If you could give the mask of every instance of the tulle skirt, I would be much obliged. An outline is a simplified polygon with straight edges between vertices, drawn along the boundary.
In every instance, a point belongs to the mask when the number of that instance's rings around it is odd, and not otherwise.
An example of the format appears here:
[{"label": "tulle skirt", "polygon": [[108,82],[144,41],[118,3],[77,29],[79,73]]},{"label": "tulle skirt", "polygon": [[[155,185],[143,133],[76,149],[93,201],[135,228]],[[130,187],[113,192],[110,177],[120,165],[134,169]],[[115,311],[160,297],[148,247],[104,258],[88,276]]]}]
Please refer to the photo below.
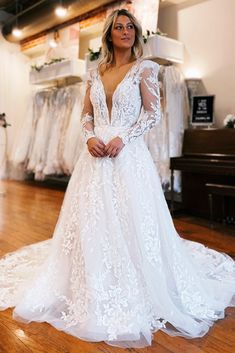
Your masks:
[{"label": "tulle skirt", "polygon": [[[52,239],[25,247],[8,255],[0,261],[0,308],[14,307],[14,318],[25,322],[36,321],[49,323],[55,327],[79,338],[90,341],[104,341],[108,344],[125,347],[142,347],[150,345],[153,333],[159,329],[173,336],[179,335],[188,338],[200,337],[206,334],[215,320],[224,318],[224,308],[235,304],[235,263],[229,256],[207,248],[201,244],[181,239],[174,227],[154,164],[141,136],[133,142],[125,146],[117,158],[93,158],[84,147],[69,183],[59,218]],[[96,135],[107,142],[123,129],[109,126],[96,127]]]}]

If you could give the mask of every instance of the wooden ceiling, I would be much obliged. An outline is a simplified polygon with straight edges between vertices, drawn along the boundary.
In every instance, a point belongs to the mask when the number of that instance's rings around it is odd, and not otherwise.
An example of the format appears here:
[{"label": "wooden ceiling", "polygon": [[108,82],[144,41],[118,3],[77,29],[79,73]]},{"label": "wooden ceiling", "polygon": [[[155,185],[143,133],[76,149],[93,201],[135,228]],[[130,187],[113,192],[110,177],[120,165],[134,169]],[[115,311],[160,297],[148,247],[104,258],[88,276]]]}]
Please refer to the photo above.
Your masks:
[{"label": "wooden ceiling", "polygon": [[[78,21],[100,10],[104,9],[104,7],[116,2],[118,0],[81,0],[77,1],[73,0],[63,0],[63,5],[68,8],[68,14],[65,19],[56,17],[54,10],[60,4],[60,0],[39,0],[35,1],[29,0],[24,0],[18,1],[18,11],[16,11],[16,1],[4,1],[0,0],[0,9],[4,13],[10,16],[5,22],[3,20],[3,27],[2,32],[6,39],[13,42],[19,41],[19,39],[14,38],[12,34],[12,29],[16,23],[16,14],[18,18],[17,25],[22,31],[21,41],[38,34],[60,26],[66,21],[66,23],[73,20],[73,19]],[[0,23],[1,21],[1,15],[0,17]]]},{"label": "wooden ceiling", "polygon": [[[4,0],[0,0],[0,22],[2,22],[3,26],[2,32],[6,39],[14,42],[19,41],[11,35],[13,26],[15,26],[16,20],[16,15],[18,18],[18,26],[23,29],[23,36],[21,40],[31,37],[39,33],[55,27],[64,22],[64,19],[59,19],[55,16],[54,11],[55,7],[60,4],[60,0],[12,0],[8,1]],[[66,20],[70,21],[75,18],[75,19],[79,20],[83,17],[88,15],[113,3],[117,2],[117,0],[81,0],[77,1],[73,0],[63,0],[64,5],[69,8],[69,14]],[[179,4],[192,1],[193,0],[160,0],[160,6],[163,7]]]}]

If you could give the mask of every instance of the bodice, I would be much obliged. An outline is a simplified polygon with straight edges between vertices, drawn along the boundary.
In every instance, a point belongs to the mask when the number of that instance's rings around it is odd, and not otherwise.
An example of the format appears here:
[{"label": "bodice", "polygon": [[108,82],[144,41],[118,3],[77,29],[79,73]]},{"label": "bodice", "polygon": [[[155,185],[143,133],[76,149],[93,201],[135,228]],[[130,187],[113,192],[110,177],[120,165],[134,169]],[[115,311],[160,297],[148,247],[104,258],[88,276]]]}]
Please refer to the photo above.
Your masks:
[{"label": "bodice", "polygon": [[109,113],[106,100],[106,96],[103,84],[98,69],[93,70],[91,73],[91,83],[90,98],[93,106],[94,114],[94,122],[95,126],[100,126],[107,125],[125,127],[129,128],[135,123],[139,116],[141,108],[140,81],[140,60],[136,60],[138,61],[132,66],[123,79],[117,86],[112,97],[112,102],[111,117]]},{"label": "bodice", "polygon": [[[123,132],[117,135],[122,139],[124,144],[128,143],[137,137],[145,133],[160,121],[161,114],[158,78],[159,65],[149,60],[137,59],[135,63],[128,71],[125,76],[117,86],[113,94],[112,99],[111,116],[109,116],[109,112],[107,104],[105,91],[98,68],[90,71],[88,79],[88,88],[85,100],[82,118],[83,129],[86,140],[96,136],[94,129],[101,127],[119,127]],[[140,109],[143,108],[143,115]],[[92,124],[93,130],[91,128]]]}]

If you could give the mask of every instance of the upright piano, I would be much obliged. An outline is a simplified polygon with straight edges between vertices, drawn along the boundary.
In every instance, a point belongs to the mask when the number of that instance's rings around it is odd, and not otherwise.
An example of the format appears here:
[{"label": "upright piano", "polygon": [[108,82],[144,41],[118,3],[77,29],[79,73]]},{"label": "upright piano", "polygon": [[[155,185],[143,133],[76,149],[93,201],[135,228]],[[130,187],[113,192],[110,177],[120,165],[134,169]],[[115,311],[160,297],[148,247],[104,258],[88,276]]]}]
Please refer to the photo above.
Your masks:
[{"label": "upright piano", "polygon": [[[182,199],[183,207],[189,214],[205,217],[209,217],[209,213],[208,198],[205,184],[210,183],[230,185],[235,185],[235,129],[188,129],[184,132],[182,156],[178,157],[174,157],[170,159],[172,199],[171,201],[172,211],[174,207],[173,198],[174,170],[180,170],[182,173]],[[235,215],[235,198],[228,199],[228,208],[229,212]],[[215,213],[219,214],[221,211],[221,201],[219,197],[216,201]]]}]

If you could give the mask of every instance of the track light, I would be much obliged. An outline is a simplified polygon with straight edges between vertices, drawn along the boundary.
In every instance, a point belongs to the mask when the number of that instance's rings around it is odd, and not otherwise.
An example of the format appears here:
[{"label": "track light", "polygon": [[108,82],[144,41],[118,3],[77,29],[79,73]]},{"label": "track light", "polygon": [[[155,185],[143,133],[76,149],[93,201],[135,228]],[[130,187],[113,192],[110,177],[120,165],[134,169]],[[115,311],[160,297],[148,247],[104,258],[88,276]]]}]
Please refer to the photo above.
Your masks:
[{"label": "track light", "polygon": [[50,39],[48,43],[51,48],[56,48],[58,46],[57,42],[53,39],[51,39],[51,41]]},{"label": "track light", "polygon": [[66,17],[68,10],[65,6],[64,8],[62,1],[60,1],[60,5],[56,7],[55,12],[56,15],[61,18]]},{"label": "track light", "polygon": [[48,45],[52,48],[56,48],[58,46],[60,38],[59,37],[59,33],[57,29],[52,35],[52,32],[49,36]]},{"label": "track light", "polygon": [[16,12],[16,16],[15,25],[12,30],[12,35],[17,38],[20,38],[22,35],[22,31],[18,26],[18,11],[19,9],[18,4],[18,0],[16,2],[16,6],[15,10]]},{"label": "track light", "polygon": [[22,36],[22,29],[21,31],[18,27],[14,27],[12,31],[13,36],[19,38]]}]

